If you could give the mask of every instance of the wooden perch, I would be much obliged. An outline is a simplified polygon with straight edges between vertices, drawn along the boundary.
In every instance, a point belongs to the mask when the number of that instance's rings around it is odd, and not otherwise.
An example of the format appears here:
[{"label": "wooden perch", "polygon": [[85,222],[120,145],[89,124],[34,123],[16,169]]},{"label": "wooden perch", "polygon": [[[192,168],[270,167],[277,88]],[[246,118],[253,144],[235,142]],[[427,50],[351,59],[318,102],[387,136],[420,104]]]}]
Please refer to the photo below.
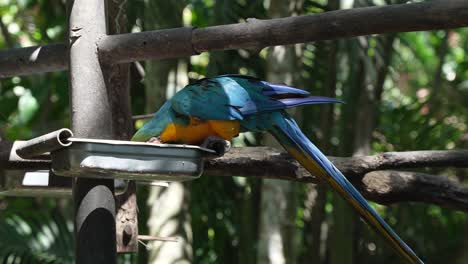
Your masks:
[{"label": "wooden perch", "polygon": [[[468,168],[468,150],[453,150],[451,151],[416,151],[383,153],[376,155],[347,158],[335,157],[329,157],[333,162],[343,173],[361,192],[367,199],[384,204],[407,201],[412,201],[436,204],[440,206],[468,212],[468,187],[446,177],[413,172],[393,171],[397,169],[419,168],[430,167],[453,167]],[[319,183],[318,179],[312,175],[290,156],[286,153],[273,148],[265,147],[248,147],[233,149],[223,157],[206,161],[204,175],[223,176],[238,176],[281,179],[295,181],[315,183]]]},{"label": "wooden perch", "polygon": [[[333,11],[324,13],[266,20],[248,19],[246,23],[242,23],[201,28],[177,28],[107,36],[103,36],[97,45],[102,59],[109,63],[121,63],[142,60],[181,57],[185,57],[198,54],[205,51],[239,49],[260,49],[268,46],[283,45],[366,35],[428,30],[447,29],[468,26],[468,0],[454,0],[448,1],[440,0],[419,3],[359,8]],[[0,77],[5,77],[62,70],[68,68],[67,55],[67,47],[63,44],[48,45],[8,50],[0,52]]]},{"label": "wooden perch", "polygon": [[[208,160],[205,165],[205,175],[230,176],[243,176],[280,179],[318,183],[317,178],[310,174],[288,154],[277,149],[268,147],[244,147],[242,148],[234,148],[222,157],[215,159]],[[451,150],[449,151],[421,151],[391,152],[381,153],[377,155],[346,158],[338,157],[328,157],[351,181],[360,180],[364,174],[372,171],[381,170],[433,167],[453,167],[468,168],[468,150]]]},{"label": "wooden perch", "polygon": [[392,171],[373,171],[364,175],[362,179],[360,191],[369,199],[384,204],[406,201],[413,201],[436,204],[445,207],[468,212],[468,187],[446,177],[414,172]]},{"label": "wooden perch", "polygon": [[[423,151],[389,152],[376,155],[347,158],[337,157],[329,157],[348,179],[356,185],[367,199],[385,204],[407,201],[413,201],[437,204],[441,206],[468,212],[468,187],[442,176],[437,176],[413,172],[394,171],[398,169],[433,167],[451,167],[468,168],[468,150],[451,150],[449,151]],[[318,179],[309,173],[288,154],[277,149],[268,147],[246,147],[242,148],[234,148],[222,157],[206,160],[204,176],[239,176],[277,179],[313,183],[319,183]],[[40,160],[27,160],[19,158],[14,151],[18,143],[0,142],[0,169],[33,170],[50,169],[50,157],[42,156]]]}]

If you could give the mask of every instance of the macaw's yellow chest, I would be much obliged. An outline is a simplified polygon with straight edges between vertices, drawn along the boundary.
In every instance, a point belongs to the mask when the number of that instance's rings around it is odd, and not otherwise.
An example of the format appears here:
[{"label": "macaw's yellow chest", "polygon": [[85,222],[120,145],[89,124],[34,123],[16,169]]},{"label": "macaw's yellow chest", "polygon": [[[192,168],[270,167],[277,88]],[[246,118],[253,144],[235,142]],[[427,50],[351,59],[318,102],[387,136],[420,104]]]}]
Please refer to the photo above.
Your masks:
[{"label": "macaw's yellow chest", "polygon": [[216,136],[226,140],[230,140],[239,134],[240,126],[240,122],[236,120],[201,120],[197,118],[191,117],[188,125],[185,125],[173,123],[169,124],[161,134],[160,137],[161,142],[192,144],[198,144],[203,142],[208,136]]}]

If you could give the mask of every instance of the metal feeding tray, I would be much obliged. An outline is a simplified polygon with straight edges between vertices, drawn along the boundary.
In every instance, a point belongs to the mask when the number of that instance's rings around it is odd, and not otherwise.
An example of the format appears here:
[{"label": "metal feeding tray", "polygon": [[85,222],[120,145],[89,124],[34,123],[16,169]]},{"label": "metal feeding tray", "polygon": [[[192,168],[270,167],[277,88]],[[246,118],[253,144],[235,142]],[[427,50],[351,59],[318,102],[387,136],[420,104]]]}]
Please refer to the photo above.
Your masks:
[{"label": "metal feeding tray", "polygon": [[183,181],[197,178],[203,173],[203,159],[207,156],[217,155],[215,151],[197,146],[189,145],[163,144],[155,144],[127,141],[73,138],[73,132],[68,129],[61,129],[21,143],[16,149],[16,154],[23,159],[32,159],[45,156],[46,152],[50,154],[52,173],[59,176],[96,178],[107,178],[143,181]]},{"label": "metal feeding tray", "polygon": [[51,152],[52,164],[52,169],[55,174],[63,176],[78,177],[87,177],[110,178],[150,181],[182,181],[196,179],[203,173],[203,157],[215,154],[215,151],[208,149],[190,145],[156,144],[144,143],[128,141],[104,140],[73,138],[65,139],[72,144]]}]

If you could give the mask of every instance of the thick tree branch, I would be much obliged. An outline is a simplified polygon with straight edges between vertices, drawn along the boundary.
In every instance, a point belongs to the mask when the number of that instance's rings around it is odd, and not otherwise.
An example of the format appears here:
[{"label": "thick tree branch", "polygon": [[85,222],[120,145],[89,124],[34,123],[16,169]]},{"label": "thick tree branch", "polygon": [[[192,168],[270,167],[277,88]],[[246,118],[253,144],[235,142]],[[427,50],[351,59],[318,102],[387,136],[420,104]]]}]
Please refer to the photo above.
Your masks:
[{"label": "thick tree branch", "polygon": [[[450,151],[418,151],[381,153],[377,155],[347,158],[337,157],[329,157],[348,179],[356,185],[367,199],[385,204],[406,201],[413,201],[437,204],[444,207],[451,208],[468,212],[468,187],[442,176],[437,176],[413,172],[393,171],[399,169],[434,167],[453,167],[468,168],[468,150],[452,150]],[[243,148],[234,148],[222,157],[214,159],[210,159],[205,162],[205,176],[237,176],[280,179],[294,181],[314,183],[319,183],[319,180],[308,172],[286,153],[270,147],[247,147]],[[50,168],[50,157],[44,156],[37,160],[24,160],[17,156],[15,151],[20,142],[16,142],[14,146],[11,142],[0,142],[0,169],[33,170]]]},{"label": "thick tree branch", "polygon": [[[197,54],[201,52],[214,50],[247,49],[251,48],[258,49],[269,46],[282,45],[365,35],[454,28],[468,26],[468,0],[454,0],[448,1],[440,0],[418,3],[350,9],[334,11],[317,14],[266,20],[248,19],[246,23],[215,26],[203,28],[178,28],[127,34],[113,35],[102,38],[99,44],[99,49],[102,58],[110,63],[121,63],[141,60],[176,57],[184,57]],[[9,50],[0,52],[0,77],[4,77],[61,70],[66,69],[67,65],[66,47],[62,44],[49,45]]]},{"label": "thick tree branch", "polygon": [[[392,171],[396,169],[418,168],[429,167],[453,167],[468,168],[468,150],[454,150],[452,151],[418,151],[382,153],[378,155],[347,158],[335,157],[329,157],[343,173],[362,193],[367,199],[384,204],[406,201],[412,201],[436,204],[440,206],[468,212],[468,187],[442,176],[438,176],[412,172]],[[223,176],[239,176],[280,179],[316,183],[320,181],[312,175],[301,166],[288,154],[269,147],[249,147],[245,148],[234,148],[223,157],[206,161],[204,175]],[[389,171],[382,171],[386,169],[394,169]]]},{"label": "thick tree branch", "polygon": [[468,212],[468,187],[446,177],[413,172],[391,171],[373,171],[364,175],[360,186],[362,191],[366,198],[383,204],[387,204],[405,201],[413,201],[436,204],[440,206],[463,211]]},{"label": "thick tree branch", "polygon": [[[242,148],[234,148],[222,157],[216,159],[208,160],[205,166],[205,175],[230,176],[243,176],[269,178],[309,182],[317,182],[318,180],[308,172],[288,154],[273,148],[265,147],[246,147]],[[364,174],[372,171],[381,170],[433,167],[455,167],[468,168],[468,150],[452,150],[450,151],[419,151],[397,152],[388,152],[370,156],[364,156],[348,158],[336,157],[329,157],[332,162],[352,181],[360,180]]]}]

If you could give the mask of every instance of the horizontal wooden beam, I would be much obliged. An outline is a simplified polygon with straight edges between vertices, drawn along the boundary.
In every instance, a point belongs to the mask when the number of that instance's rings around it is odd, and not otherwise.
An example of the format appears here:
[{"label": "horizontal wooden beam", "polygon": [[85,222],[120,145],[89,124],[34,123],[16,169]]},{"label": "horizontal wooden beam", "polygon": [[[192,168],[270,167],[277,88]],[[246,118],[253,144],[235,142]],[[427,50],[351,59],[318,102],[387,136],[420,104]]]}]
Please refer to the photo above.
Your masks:
[{"label": "horizontal wooden beam", "polygon": [[[266,147],[244,147],[242,148],[233,148],[222,157],[208,160],[205,166],[205,174],[223,176],[243,176],[280,179],[309,182],[315,183],[319,181],[301,166],[295,159],[285,152],[274,148]],[[468,168],[468,150],[433,151],[429,151],[384,152],[377,155],[349,157],[328,157],[351,181],[360,181],[363,176],[371,171],[419,168],[452,167]]]},{"label": "horizontal wooden beam", "polygon": [[[384,204],[413,201],[436,204],[445,207],[468,212],[468,187],[446,177],[414,172],[397,171],[395,170],[414,168],[453,167],[468,168],[468,150],[453,150],[449,151],[416,151],[383,153],[376,155],[347,158],[337,157],[329,157],[343,173],[363,194],[367,199]],[[287,153],[268,147],[246,147],[242,148],[234,148],[222,157],[206,160],[204,176],[226,177],[239,176],[267,179],[279,179],[309,183],[321,183]],[[50,169],[50,157],[44,155],[38,160],[28,160],[22,159],[14,153],[21,142],[12,143],[0,141],[0,169],[29,170]]]},{"label": "horizontal wooden beam", "polygon": [[380,6],[340,10],[316,14],[267,20],[248,19],[246,23],[201,28],[194,32],[192,42],[195,51],[200,52],[214,50],[220,50],[250,48],[260,49],[269,46],[290,44],[332,39],[353,37],[366,35],[429,30],[444,29],[468,26],[468,1],[464,0],[436,1],[438,0],[420,3]]},{"label": "horizontal wooden beam", "polygon": [[[468,0],[436,0],[427,2],[340,10],[308,15],[265,20],[249,19],[244,23],[214,26],[202,28],[179,28],[115,35],[103,36],[98,46],[101,58],[110,63],[122,63],[142,60],[168,58],[185,57],[214,50],[249,49],[259,49],[269,46],[290,44],[378,34],[455,28],[468,26]],[[49,45],[9,50],[0,52],[0,77],[5,77],[62,70],[67,69],[67,47],[62,44]]]},{"label": "horizontal wooden beam", "polygon": [[51,44],[47,45],[22,48],[18,48],[0,51],[0,78],[10,77],[15,76],[49,72],[67,70],[68,68],[68,50],[66,45],[61,43],[56,44]]},{"label": "horizontal wooden beam", "polygon": [[[361,192],[368,199],[383,204],[387,204],[399,202],[422,202],[436,204],[440,206],[468,212],[468,187],[447,177],[414,172],[396,171],[401,169],[447,167],[468,168],[468,150],[452,150],[448,151],[422,151],[388,152],[370,156],[361,156],[348,158],[338,157],[328,157],[340,170]],[[307,171],[295,160],[288,154],[277,149],[266,147],[245,147],[243,148],[234,148],[222,157],[215,159],[208,160],[205,165],[205,175],[220,176],[241,176],[266,179],[270,178],[311,183],[320,183],[318,179]]]}]

